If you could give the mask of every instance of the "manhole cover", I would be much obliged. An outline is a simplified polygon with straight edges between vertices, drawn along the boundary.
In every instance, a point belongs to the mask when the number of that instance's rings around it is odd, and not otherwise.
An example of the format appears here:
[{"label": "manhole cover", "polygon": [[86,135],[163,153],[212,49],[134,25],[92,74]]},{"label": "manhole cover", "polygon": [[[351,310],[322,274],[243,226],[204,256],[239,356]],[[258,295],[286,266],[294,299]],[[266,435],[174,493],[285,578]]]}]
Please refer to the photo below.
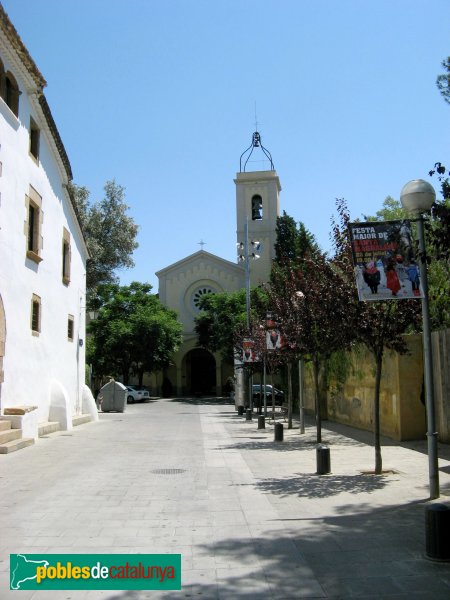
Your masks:
[{"label": "manhole cover", "polygon": [[186,472],[186,469],[174,468],[161,468],[159,469],[155,469],[151,471],[152,473],[156,474],[165,475],[169,475],[180,474]]}]

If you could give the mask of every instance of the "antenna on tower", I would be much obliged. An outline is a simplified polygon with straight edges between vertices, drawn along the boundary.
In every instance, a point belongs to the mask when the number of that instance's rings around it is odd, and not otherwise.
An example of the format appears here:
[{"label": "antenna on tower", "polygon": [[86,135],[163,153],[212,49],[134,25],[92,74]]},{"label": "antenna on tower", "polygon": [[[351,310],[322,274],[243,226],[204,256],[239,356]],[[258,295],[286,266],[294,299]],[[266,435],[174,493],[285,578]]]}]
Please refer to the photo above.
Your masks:
[{"label": "antenna on tower", "polygon": [[256,100],[254,104],[255,112],[255,130],[257,133],[258,129],[257,112],[256,107]]}]

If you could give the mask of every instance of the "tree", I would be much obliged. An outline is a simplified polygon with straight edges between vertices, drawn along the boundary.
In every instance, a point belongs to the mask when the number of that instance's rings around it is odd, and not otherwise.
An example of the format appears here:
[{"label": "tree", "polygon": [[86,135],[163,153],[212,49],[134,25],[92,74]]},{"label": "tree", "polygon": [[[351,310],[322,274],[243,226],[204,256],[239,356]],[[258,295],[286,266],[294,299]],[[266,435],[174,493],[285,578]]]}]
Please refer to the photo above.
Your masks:
[{"label": "tree", "polygon": [[322,399],[320,391],[319,380],[320,368],[333,352],[350,346],[355,336],[355,320],[356,290],[346,276],[347,267],[343,262],[347,257],[337,257],[331,261],[325,254],[315,253],[300,260],[291,270],[288,277],[280,270],[274,272],[269,294],[269,305],[279,322],[286,348],[286,353],[291,355],[291,360],[302,357],[312,362],[314,378],[317,443],[321,442]]},{"label": "tree", "polygon": [[130,268],[135,265],[131,255],[138,245],[136,241],[138,227],[133,220],[127,213],[129,208],[125,202],[125,190],[113,180],[106,183],[104,187],[105,193],[104,199],[93,204],[89,203],[89,192],[86,188],[72,184],[70,190],[75,202],[90,256],[87,265],[86,283],[88,292],[88,302],[91,306],[91,300],[95,293],[95,288],[102,284],[117,283],[117,277],[115,271],[122,268]]},{"label": "tree", "polygon": [[408,214],[403,208],[398,200],[396,200],[391,196],[387,196],[383,202],[382,208],[376,212],[375,216],[364,215],[365,221],[379,221],[402,220],[408,218]]},{"label": "tree", "polygon": [[450,104],[450,57],[448,57],[442,61],[441,66],[444,68],[445,72],[439,75],[436,80],[436,84],[442,97],[443,97],[444,101]]},{"label": "tree", "polygon": [[275,263],[280,267],[287,265],[289,269],[299,258],[303,258],[308,253],[312,253],[321,251],[312,233],[310,233],[302,222],[297,222],[283,210],[283,216],[277,218],[275,252]]},{"label": "tree", "polygon": [[[313,235],[302,222],[297,222],[284,211],[282,216],[277,218],[277,227],[276,231],[277,237],[275,248],[276,255],[271,272],[271,281],[277,284],[291,277],[291,273],[297,271],[306,257],[321,255],[321,250]],[[267,359],[276,362],[278,367],[287,365],[288,407],[288,428],[292,428],[292,412],[293,408],[292,389],[292,376],[295,366],[302,357],[297,352],[287,351],[286,346],[283,352],[270,352]]]},{"label": "tree", "polygon": [[237,328],[246,324],[246,291],[243,289],[236,292],[228,293],[228,292],[206,295],[201,299],[199,304],[200,312],[195,321],[195,331],[198,337],[198,345],[213,352],[221,352],[224,359],[232,363],[234,358],[234,336]]},{"label": "tree", "polygon": [[[375,474],[382,474],[382,462],[380,438],[380,390],[383,359],[385,348],[390,349],[402,354],[407,352],[407,347],[404,335],[411,327],[416,327],[420,321],[420,303],[415,300],[395,300],[357,303],[355,335],[357,340],[363,343],[374,356],[376,366],[373,410],[374,420]],[[337,200],[338,221],[333,220],[333,237],[335,246],[336,256],[340,258],[341,264],[345,267],[342,272],[350,282],[354,280],[351,257],[352,253],[348,227],[350,218],[346,204],[344,200]]]},{"label": "tree", "polygon": [[158,371],[168,366],[172,355],[177,351],[182,339],[182,325],[178,322],[175,311],[166,308],[155,295],[151,294],[151,285],[135,282],[126,287],[115,284],[104,284],[98,287],[96,301],[100,306],[97,318],[89,324],[89,330],[92,336],[92,341],[89,346],[88,361],[92,362],[96,376],[119,375],[126,385],[131,373],[138,375],[141,386],[144,372]]}]

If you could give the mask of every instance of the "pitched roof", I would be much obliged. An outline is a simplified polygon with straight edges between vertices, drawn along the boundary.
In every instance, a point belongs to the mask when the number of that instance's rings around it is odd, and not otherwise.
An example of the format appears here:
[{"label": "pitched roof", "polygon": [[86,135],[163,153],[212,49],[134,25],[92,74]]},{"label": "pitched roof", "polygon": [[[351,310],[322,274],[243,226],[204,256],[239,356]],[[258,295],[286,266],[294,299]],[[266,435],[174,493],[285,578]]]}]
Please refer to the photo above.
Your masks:
[{"label": "pitched roof", "polygon": [[38,87],[42,88],[46,86],[47,83],[28,51],[0,2],[0,27],[23,64],[32,77]]},{"label": "pitched roof", "polygon": [[233,271],[238,275],[242,275],[243,271],[243,267],[237,264],[210,253],[202,249],[192,254],[187,256],[180,260],[156,272],[156,276],[158,277],[172,270],[180,268],[184,268],[186,264],[198,261],[198,260],[207,259],[219,265],[223,268]]},{"label": "pitched roof", "polygon": [[39,104],[63,166],[69,181],[73,178],[70,162],[54,120],[51,111],[42,89],[47,85],[47,83],[28,51],[0,2],[0,29],[6,38],[14,52],[38,88]]}]

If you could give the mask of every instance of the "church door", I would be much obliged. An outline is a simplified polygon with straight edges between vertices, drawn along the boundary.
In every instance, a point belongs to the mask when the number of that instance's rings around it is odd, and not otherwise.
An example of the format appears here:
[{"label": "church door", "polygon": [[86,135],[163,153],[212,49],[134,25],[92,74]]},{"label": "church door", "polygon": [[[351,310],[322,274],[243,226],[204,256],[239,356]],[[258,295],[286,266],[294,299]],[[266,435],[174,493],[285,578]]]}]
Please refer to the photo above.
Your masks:
[{"label": "church door", "polygon": [[211,353],[203,349],[194,349],[189,352],[186,357],[186,372],[187,390],[189,394],[196,395],[212,395],[216,393],[216,361]]}]

